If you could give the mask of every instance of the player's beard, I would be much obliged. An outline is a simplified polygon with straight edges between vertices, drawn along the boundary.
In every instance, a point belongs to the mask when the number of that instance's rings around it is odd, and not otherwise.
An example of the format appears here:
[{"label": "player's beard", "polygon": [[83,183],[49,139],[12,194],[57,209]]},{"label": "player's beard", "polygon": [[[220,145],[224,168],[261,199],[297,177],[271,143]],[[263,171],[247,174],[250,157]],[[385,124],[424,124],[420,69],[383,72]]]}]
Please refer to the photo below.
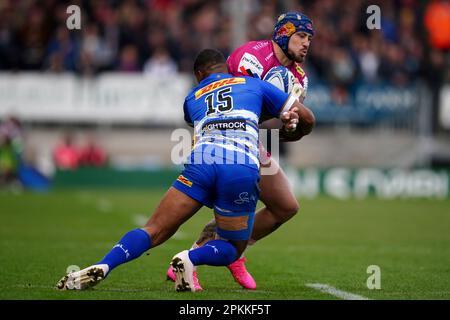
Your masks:
[{"label": "player's beard", "polygon": [[294,61],[298,63],[303,63],[306,57],[306,55],[303,55],[299,53],[300,54],[295,54],[293,53],[295,52],[289,51],[289,56],[291,57],[287,57]]}]

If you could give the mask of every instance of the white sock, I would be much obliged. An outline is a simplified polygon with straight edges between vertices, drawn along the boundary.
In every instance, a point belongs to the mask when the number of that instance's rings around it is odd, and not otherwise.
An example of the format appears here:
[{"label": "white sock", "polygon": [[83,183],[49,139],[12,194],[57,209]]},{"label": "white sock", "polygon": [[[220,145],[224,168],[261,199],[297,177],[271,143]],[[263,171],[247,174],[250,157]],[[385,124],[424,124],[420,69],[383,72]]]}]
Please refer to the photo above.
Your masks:
[{"label": "white sock", "polygon": [[97,264],[99,265],[94,265],[94,266],[102,269],[104,273],[104,276],[106,276],[109,271],[109,266],[106,264]]}]

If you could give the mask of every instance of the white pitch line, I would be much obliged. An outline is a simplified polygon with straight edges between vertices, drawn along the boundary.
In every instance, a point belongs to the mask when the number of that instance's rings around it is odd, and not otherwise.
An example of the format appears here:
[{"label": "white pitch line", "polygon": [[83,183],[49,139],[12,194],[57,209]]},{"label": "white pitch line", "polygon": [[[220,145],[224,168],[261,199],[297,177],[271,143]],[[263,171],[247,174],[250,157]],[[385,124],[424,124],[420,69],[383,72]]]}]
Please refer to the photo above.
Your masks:
[{"label": "white pitch line", "polygon": [[351,293],[340,290],[326,284],[314,283],[313,284],[309,283],[305,285],[308,286],[306,287],[312,288],[321,292],[330,294],[339,298],[346,300],[370,300],[366,297]]}]

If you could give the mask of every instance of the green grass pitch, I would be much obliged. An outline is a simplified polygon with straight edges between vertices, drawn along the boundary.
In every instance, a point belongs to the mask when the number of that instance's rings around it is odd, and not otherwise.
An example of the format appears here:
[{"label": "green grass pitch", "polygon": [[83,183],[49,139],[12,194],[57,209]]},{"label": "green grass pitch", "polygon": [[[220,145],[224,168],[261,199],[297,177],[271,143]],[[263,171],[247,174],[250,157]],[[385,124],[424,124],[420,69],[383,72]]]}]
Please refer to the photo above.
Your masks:
[{"label": "green grass pitch", "polygon": [[[69,265],[84,267],[99,260],[125,232],[144,223],[163,195],[163,191],[91,191],[77,190],[34,194],[28,193],[18,194],[0,193],[0,299],[261,299],[339,299],[332,295],[307,287],[308,283],[326,284],[340,290],[372,299],[450,299],[450,200],[394,200],[384,201],[375,199],[342,201],[326,198],[310,200],[302,199],[299,214],[271,235],[258,243],[247,251],[248,267],[258,284],[257,291],[244,291],[234,281],[226,268],[202,266],[198,268],[198,276],[205,291],[197,293],[176,293],[171,282],[165,281],[165,274],[169,261],[174,254],[189,247],[195,239],[200,229],[212,216],[210,210],[204,209],[182,226],[173,238],[140,258],[114,270],[107,279],[92,290],[77,292],[71,291],[59,292],[54,287]],[[368,265],[378,265],[381,270],[381,290],[369,290],[366,285]]]}]

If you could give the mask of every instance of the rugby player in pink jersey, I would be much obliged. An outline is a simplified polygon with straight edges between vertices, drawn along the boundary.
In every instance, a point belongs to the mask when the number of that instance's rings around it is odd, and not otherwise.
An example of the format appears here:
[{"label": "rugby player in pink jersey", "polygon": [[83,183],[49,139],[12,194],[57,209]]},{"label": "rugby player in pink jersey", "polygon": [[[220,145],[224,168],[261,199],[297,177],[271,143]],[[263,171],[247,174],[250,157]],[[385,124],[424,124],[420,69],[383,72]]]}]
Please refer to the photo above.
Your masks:
[{"label": "rugby player in pink jersey", "polygon": [[[308,79],[301,66],[305,59],[314,33],[312,21],[306,15],[296,12],[288,12],[288,13],[280,15],[275,25],[272,40],[251,41],[236,49],[227,59],[228,70],[235,76],[250,76],[262,79],[271,68],[278,66],[284,66],[290,70],[298,81],[301,88],[299,100],[303,103],[308,85]],[[260,186],[261,191],[260,200],[266,205],[256,213],[250,244],[255,242],[267,236],[295,215],[299,209],[299,205],[293,193],[286,176],[282,169],[275,160],[270,158],[270,154],[261,147],[260,152],[261,167],[270,167],[271,171],[277,173],[270,175],[261,175]],[[244,289],[256,289],[256,282],[245,267],[246,258],[242,255],[239,259],[227,266],[234,278]],[[192,248],[200,247],[206,242],[216,237],[214,219],[205,226]],[[295,134],[280,130],[280,139],[286,141],[296,141],[303,136],[298,125]],[[175,281],[175,277],[170,266],[167,272],[167,278]],[[194,281],[196,291],[202,290],[195,272]],[[268,127],[272,127],[277,122],[272,122]]]}]

